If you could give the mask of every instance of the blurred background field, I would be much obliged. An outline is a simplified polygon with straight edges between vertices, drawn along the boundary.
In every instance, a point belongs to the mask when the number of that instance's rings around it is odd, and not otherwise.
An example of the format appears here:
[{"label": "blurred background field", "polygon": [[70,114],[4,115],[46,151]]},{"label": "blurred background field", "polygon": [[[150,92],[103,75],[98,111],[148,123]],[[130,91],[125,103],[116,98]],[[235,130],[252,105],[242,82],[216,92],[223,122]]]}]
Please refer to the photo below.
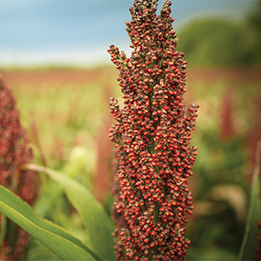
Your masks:
[{"label": "blurred background field", "polygon": [[[261,133],[260,111],[261,101],[261,76],[258,69],[223,68],[188,68],[187,91],[184,102],[188,104],[194,102],[201,105],[194,135],[191,144],[198,147],[198,155],[190,185],[194,198],[195,209],[188,226],[188,236],[192,241],[189,257],[198,260],[235,259],[238,253],[243,234],[247,209],[249,183],[253,168],[254,150]],[[36,162],[63,171],[73,157],[80,157],[82,161],[76,168],[75,177],[92,190],[97,198],[104,204],[108,212],[112,203],[110,192],[109,183],[112,179],[111,166],[111,161],[113,157],[113,147],[108,138],[108,130],[113,121],[109,113],[109,99],[111,95],[121,99],[116,79],[118,74],[113,67],[102,67],[93,69],[65,69],[4,70],[5,83],[11,87],[18,102],[22,117],[22,123],[28,132],[33,145]],[[66,198],[62,197],[63,205],[59,200],[52,202],[52,207],[44,215],[75,233],[79,233],[77,223],[77,214],[71,211],[70,206],[63,203]],[[71,217],[76,219],[76,228],[69,228],[72,224]]]},{"label": "blurred background field", "polygon": [[[184,104],[196,103],[200,105],[195,131],[192,136],[192,145],[198,147],[198,155],[194,167],[194,175],[190,180],[190,188],[193,194],[195,208],[188,224],[187,235],[192,241],[187,260],[236,260],[244,232],[248,202],[250,180],[254,167],[254,160],[256,144],[261,138],[261,3],[253,1],[253,5],[240,20],[209,18],[198,18],[177,30],[179,41],[178,50],[185,52],[185,57],[188,61],[187,78],[187,91],[184,97]],[[103,203],[109,214],[112,201],[109,184],[112,179],[111,163],[114,157],[113,146],[108,137],[108,130],[114,121],[109,112],[109,99],[112,95],[121,101],[120,87],[116,84],[117,72],[113,65],[101,64],[88,68],[66,65],[45,65],[41,67],[2,66],[5,82],[13,91],[20,109],[22,125],[29,134],[35,157],[35,162],[64,172],[79,180],[92,191],[98,200]],[[56,185],[42,177],[43,188],[41,196],[35,207],[38,213],[65,227],[84,241],[88,241],[84,234],[79,216],[71,206],[63,193],[52,195],[52,190]],[[33,241],[28,256],[28,260],[37,260],[37,251],[46,254],[46,260],[54,258],[51,253]],[[124,18],[122,25],[130,19]]]}]

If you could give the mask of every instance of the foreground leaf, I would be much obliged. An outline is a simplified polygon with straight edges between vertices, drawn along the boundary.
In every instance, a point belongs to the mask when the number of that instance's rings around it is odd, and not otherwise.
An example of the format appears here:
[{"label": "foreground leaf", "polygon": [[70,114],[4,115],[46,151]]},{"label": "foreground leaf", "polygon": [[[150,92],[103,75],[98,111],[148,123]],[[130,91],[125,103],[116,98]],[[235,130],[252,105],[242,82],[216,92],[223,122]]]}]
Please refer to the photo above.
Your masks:
[{"label": "foreground leaf", "polygon": [[28,250],[27,249],[25,260],[28,261],[56,261],[61,260],[61,259],[57,257],[54,253],[47,248],[36,240],[37,239],[33,238],[32,239],[30,242],[30,244]]},{"label": "foreground leaf", "polygon": [[49,221],[42,218],[36,214],[28,204],[23,201],[17,196],[4,187],[0,185],[0,212],[10,219],[30,234],[41,243],[48,248],[59,257],[63,260],[100,260],[102,259],[98,256],[90,249],[80,241],[62,228],[54,224]]},{"label": "foreground leaf", "polygon": [[26,164],[25,168],[36,171],[46,173],[63,187],[66,194],[69,200],[81,216],[87,232],[89,234],[93,250],[101,255],[104,259],[109,260],[114,260],[113,247],[114,243],[111,235],[113,231],[113,227],[110,219],[107,215],[101,204],[97,201],[89,190],[85,187],[75,180],[57,171],[47,168],[33,164]]},{"label": "foreground leaf", "polygon": [[260,167],[261,145],[261,141],[259,141],[257,150],[256,155],[256,166],[252,177],[250,201],[248,211],[248,215],[247,217],[245,231],[239,255],[238,260],[254,260],[256,241],[257,243],[257,236],[258,232],[257,227],[257,220],[261,220],[261,211],[260,188]]},{"label": "foreground leaf", "polygon": [[[34,209],[37,213],[43,217],[48,218],[49,216],[49,212],[52,211],[61,195],[63,195],[63,189],[55,182],[52,180],[45,185],[48,186],[48,194],[45,190],[37,199],[34,205]],[[62,173],[71,178],[75,178],[78,174],[80,172],[84,169],[86,164],[90,165],[91,162],[89,161],[90,155],[92,151],[87,149],[83,147],[78,146],[73,148],[71,152],[69,160],[63,165],[62,169]],[[88,163],[87,160],[85,160],[88,159]]]}]

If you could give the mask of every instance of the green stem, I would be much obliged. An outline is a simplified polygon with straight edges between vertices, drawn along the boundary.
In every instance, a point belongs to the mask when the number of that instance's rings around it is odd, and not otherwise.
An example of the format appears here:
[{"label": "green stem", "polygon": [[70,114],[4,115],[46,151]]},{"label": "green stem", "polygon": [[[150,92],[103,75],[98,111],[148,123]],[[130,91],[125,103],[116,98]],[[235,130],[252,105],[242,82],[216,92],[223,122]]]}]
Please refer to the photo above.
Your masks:
[{"label": "green stem", "polygon": [[7,225],[6,221],[6,217],[2,214],[0,214],[1,229],[0,232],[0,245],[1,247],[3,243],[6,235],[6,227]]},{"label": "green stem", "polygon": [[154,207],[153,213],[154,217],[153,222],[155,225],[158,221],[158,219],[159,209],[157,201],[155,204],[155,209]]}]

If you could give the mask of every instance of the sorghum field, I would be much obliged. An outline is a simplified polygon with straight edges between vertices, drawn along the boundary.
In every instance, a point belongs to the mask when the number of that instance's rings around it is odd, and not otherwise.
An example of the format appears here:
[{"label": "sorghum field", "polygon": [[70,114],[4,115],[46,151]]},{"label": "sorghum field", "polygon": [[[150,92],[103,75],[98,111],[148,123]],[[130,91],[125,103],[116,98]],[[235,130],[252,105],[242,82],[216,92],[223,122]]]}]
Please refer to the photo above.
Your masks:
[{"label": "sorghum field", "polygon": [[[191,242],[187,260],[233,260],[237,258],[245,227],[250,180],[254,167],[255,148],[261,136],[261,74],[258,68],[193,68],[187,67],[187,92],[184,96],[186,105],[194,102],[200,105],[195,131],[192,135],[191,145],[198,147],[198,155],[193,170],[194,174],[190,179],[189,186],[193,196],[194,209],[187,226],[187,235]],[[105,207],[109,215],[113,201],[110,191],[109,183],[113,180],[111,167],[114,163],[113,143],[108,138],[109,129],[114,120],[110,114],[109,101],[111,96],[116,97],[121,105],[121,93],[117,80],[117,72],[114,67],[102,67],[90,69],[53,68],[47,69],[3,69],[3,77],[6,84],[11,88],[18,103],[21,115],[21,123],[28,133],[35,157],[34,162],[59,170],[68,172],[93,192],[95,196]],[[34,209],[41,215],[64,227],[83,241],[88,242],[83,230],[80,217],[63,194],[53,195],[51,189],[45,185],[46,176],[40,175],[42,183],[42,196],[35,202]],[[53,254],[40,244],[32,240],[26,260],[42,260],[43,256],[50,260],[54,259]]]}]

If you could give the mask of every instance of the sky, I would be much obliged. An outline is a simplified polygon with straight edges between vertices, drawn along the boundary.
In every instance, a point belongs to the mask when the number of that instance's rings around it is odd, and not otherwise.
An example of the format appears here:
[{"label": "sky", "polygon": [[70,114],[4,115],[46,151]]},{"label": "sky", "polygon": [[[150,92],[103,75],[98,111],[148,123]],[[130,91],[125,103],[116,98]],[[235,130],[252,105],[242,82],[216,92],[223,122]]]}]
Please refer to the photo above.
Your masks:
[{"label": "sky", "polygon": [[[48,64],[49,65],[71,65],[90,66],[102,63],[111,62],[107,50],[111,44],[118,46],[120,50],[124,50],[128,56],[131,51],[129,47],[130,43],[125,27],[125,22],[131,20],[129,9],[133,4],[134,0],[0,0],[0,66],[31,66]],[[193,21],[193,19],[205,17],[218,17],[221,19],[226,19],[240,21],[254,6],[257,0],[172,0],[172,16],[175,20],[173,27],[177,32]],[[160,10],[164,0],[159,0],[158,10]]]}]

